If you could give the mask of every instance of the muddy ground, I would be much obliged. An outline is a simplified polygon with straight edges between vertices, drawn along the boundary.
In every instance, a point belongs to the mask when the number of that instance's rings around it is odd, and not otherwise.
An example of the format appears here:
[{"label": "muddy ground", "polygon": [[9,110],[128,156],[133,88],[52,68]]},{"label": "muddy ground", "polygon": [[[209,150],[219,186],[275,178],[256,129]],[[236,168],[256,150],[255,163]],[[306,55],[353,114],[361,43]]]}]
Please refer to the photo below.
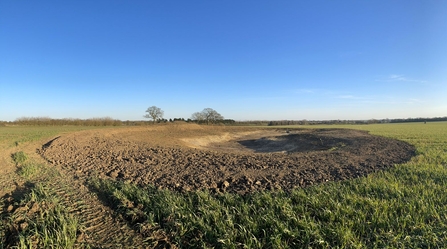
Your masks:
[{"label": "muddy ground", "polygon": [[415,148],[407,143],[382,137],[373,136],[364,131],[340,129],[310,130],[306,129],[269,129],[190,125],[185,123],[176,125],[79,132],[56,138],[45,144],[40,151],[41,155],[52,164],[59,165],[73,174],[76,178],[83,179],[93,176],[116,179],[142,185],[152,185],[173,190],[188,191],[199,189],[207,189],[213,192],[229,192],[243,194],[256,191],[279,189],[288,190],[320,183],[355,178],[405,162],[415,155]]}]

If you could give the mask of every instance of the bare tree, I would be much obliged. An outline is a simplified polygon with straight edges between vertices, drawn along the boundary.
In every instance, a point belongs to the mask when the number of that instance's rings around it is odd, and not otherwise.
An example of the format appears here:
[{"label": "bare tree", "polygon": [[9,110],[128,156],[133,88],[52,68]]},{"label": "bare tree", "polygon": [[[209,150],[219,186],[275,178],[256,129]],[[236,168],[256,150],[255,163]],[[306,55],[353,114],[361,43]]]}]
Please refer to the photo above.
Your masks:
[{"label": "bare tree", "polygon": [[154,122],[154,124],[157,120],[161,120],[163,118],[164,112],[165,111],[161,110],[162,109],[155,106],[151,106],[145,111],[149,114],[144,115],[145,118],[152,118]]},{"label": "bare tree", "polygon": [[223,120],[224,118],[223,116],[213,109],[211,108],[205,108],[203,111],[194,113],[193,112],[191,120],[192,119],[198,121],[206,121],[207,124],[212,123],[213,123],[219,120]]},{"label": "bare tree", "polygon": [[193,120],[200,121],[204,121],[205,119],[204,114],[203,116],[202,112],[196,112],[192,114],[191,119]]}]

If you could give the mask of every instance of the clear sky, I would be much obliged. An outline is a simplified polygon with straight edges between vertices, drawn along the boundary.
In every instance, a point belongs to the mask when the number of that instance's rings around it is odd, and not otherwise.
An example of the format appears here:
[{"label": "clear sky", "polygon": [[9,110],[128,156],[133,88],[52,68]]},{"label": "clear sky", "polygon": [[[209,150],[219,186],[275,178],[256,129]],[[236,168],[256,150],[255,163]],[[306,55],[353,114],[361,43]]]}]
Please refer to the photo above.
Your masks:
[{"label": "clear sky", "polygon": [[165,111],[165,118],[190,118],[191,114],[208,107],[216,110],[226,118],[238,120],[292,120],[369,119],[447,116],[447,0],[312,1],[229,0],[223,1],[196,0],[116,1],[111,0],[97,1],[19,1],[0,1],[0,120],[12,121],[19,117],[88,118],[107,116],[123,120],[142,120],[147,108],[154,105]]}]

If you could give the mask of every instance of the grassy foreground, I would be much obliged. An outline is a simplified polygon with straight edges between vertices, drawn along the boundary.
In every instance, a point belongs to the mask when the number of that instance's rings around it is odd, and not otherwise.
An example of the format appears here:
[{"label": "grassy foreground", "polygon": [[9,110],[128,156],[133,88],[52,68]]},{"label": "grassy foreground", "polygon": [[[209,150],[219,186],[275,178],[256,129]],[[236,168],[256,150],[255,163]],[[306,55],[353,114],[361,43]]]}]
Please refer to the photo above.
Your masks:
[{"label": "grassy foreground", "polygon": [[[214,195],[207,192],[178,193],[147,187],[143,188],[124,183],[93,178],[88,182],[92,190],[145,235],[149,242],[158,243],[153,231],[163,231],[169,242],[181,248],[447,248],[447,122],[433,123],[383,124],[355,126],[312,126],[308,128],[351,128],[367,130],[376,135],[390,137],[406,141],[416,146],[418,155],[409,162],[365,177],[341,182],[334,182],[288,192],[266,192],[242,196],[231,194]],[[76,229],[76,217],[59,211],[56,206],[53,210],[59,219],[65,219],[66,228],[51,226],[51,218],[47,218],[49,228],[32,228],[40,233],[55,237],[66,235],[69,240],[46,239],[51,242],[49,247],[62,248],[71,247],[73,230]],[[39,197],[31,201],[48,203],[51,195],[37,183],[22,200],[29,203],[32,196]],[[23,172],[21,177],[37,177],[44,171],[37,169],[18,171]],[[29,160],[19,153],[14,160]],[[19,247],[27,248],[26,240],[21,239]],[[10,224],[0,223],[0,229],[4,229]],[[30,220],[26,224],[34,224]],[[1,217],[6,220],[11,217]]]},{"label": "grassy foreground", "polygon": [[[43,127],[29,126],[2,126],[0,132],[0,248],[73,248],[80,228],[77,217],[68,211],[51,189],[47,187],[48,183],[61,176],[56,169],[48,167],[42,159],[35,153],[37,148],[44,142],[58,135],[66,133],[88,129],[92,129],[96,127],[52,126]],[[13,195],[5,194],[13,190]]]}]

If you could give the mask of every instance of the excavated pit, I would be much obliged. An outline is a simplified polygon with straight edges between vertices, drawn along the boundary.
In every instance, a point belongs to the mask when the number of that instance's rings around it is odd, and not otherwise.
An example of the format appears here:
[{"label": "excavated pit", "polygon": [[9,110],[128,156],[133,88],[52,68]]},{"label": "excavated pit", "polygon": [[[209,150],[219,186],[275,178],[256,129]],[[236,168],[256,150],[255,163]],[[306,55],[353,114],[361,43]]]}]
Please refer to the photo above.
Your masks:
[{"label": "excavated pit", "polygon": [[55,165],[59,165],[67,169],[79,178],[95,177],[108,178],[130,182],[140,185],[153,185],[160,188],[182,191],[205,189],[215,192],[230,192],[244,194],[257,191],[278,189],[289,190],[329,181],[336,181],[358,177],[408,161],[415,153],[415,148],[406,142],[371,135],[364,131],[341,129],[321,129],[317,130],[303,129],[287,130],[257,129],[226,127],[213,127],[189,125],[178,125],[153,128],[124,128],[113,130],[85,131],[60,137],[44,145],[41,151],[42,156]]}]

